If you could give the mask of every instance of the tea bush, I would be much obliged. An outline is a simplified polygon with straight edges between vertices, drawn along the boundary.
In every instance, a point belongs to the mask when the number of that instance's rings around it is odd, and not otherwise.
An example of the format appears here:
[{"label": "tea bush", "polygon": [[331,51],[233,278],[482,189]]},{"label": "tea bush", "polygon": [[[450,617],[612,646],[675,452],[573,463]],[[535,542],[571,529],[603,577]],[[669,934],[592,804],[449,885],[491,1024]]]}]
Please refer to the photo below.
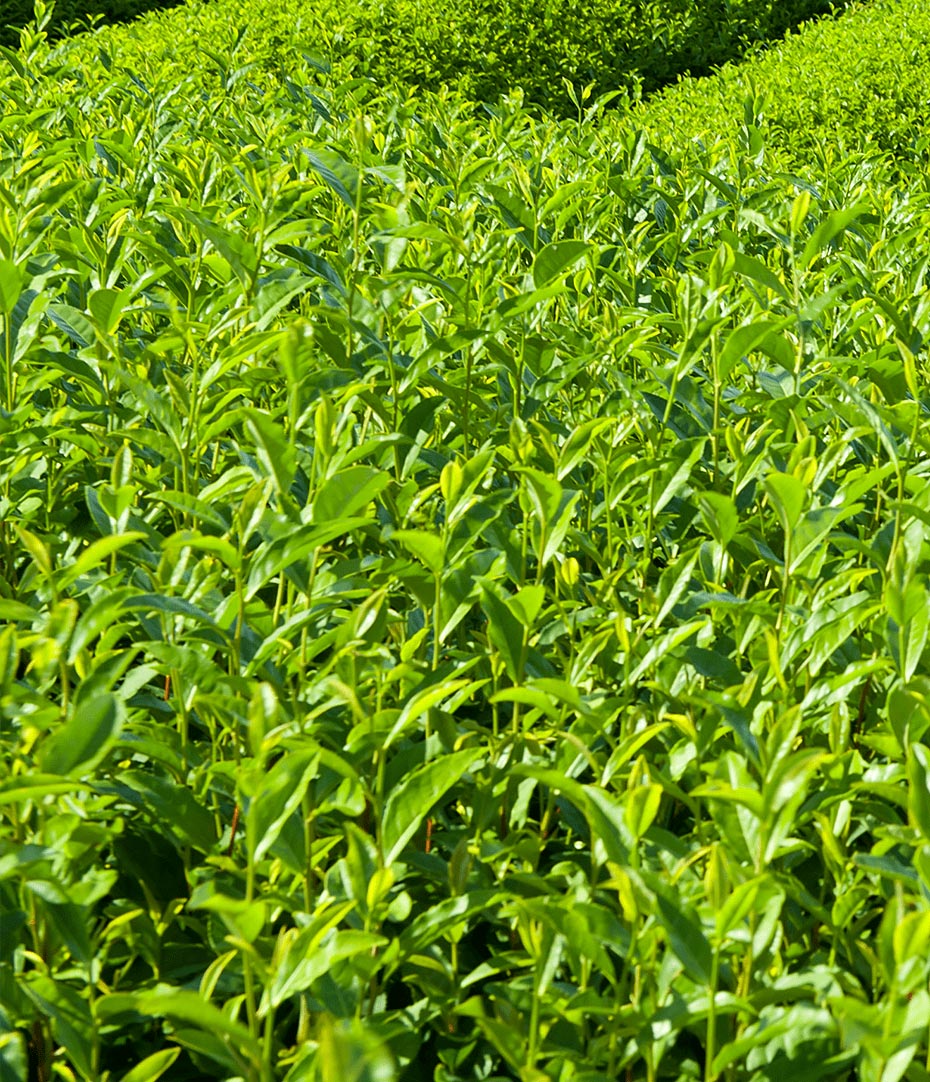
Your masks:
[{"label": "tea bush", "polygon": [[926,103],[930,97],[930,9],[919,0],[874,0],[851,9],[842,19],[825,20],[743,64],[730,64],[706,80],[686,80],[652,99],[637,120],[659,135],[674,132],[676,140],[700,137],[714,141],[726,133],[735,134],[744,119],[744,101],[754,101],[751,119],[764,127],[769,152],[777,151],[784,162],[808,161],[820,149],[838,159],[864,142],[878,149],[906,155],[928,136]]},{"label": "tea bush", "polygon": [[[271,6],[200,5],[49,49],[36,33],[0,73],[0,838],[0,1078],[6,1079],[457,1082],[629,1079],[926,1081],[930,1030],[930,664],[929,176],[916,154],[893,160],[866,143],[819,171],[769,169],[763,135],[750,124],[722,145],[660,146],[632,115],[540,119],[511,97],[482,117],[467,98],[401,94],[305,55],[310,25],[286,34]],[[238,33],[247,11],[268,13],[265,36]]]},{"label": "tea bush", "polygon": [[[53,16],[48,28],[50,35],[56,37],[68,32],[71,27],[76,25],[82,30],[92,21],[106,24],[127,22],[152,10],[160,10],[175,6],[181,0],[56,0]],[[34,18],[34,0],[0,0],[0,46],[15,47],[18,42],[20,29]]]},{"label": "tea bush", "polygon": [[492,102],[520,87],[527,102],[568,113],[575,107],[562,82],[567,79],[577,91],[591,83],[596,96],[613,90],[648,94],[689,72],[700,75],[742,54],[754,44],[779,38],[802,21],[841,7],[822,0],[712,0],[703,3],[692,0],[582,0],[567,6],[560,0],[467,0],[448,7],[421,0],[383,1],[376,5],[360,5],[347,21],[346,43],[356,55],[369,58],[359,69],[379,81],[389,80],[432,89],[453,85],[471,99]]},{"label": "tea bush", "polygon": [[[413,0],[377,4],[316,2],[312,5],[292,0],[273,5],[220,2],[219,22],[235,21],[256,41],[268,41],[271,52],[300,45],[328,59],[354,57],[356,73],[386,84],[434,90],[447,86],[474,100],[493,103],[502,95],[522,88],[526,102],[563,112],[575,110],[572,94],[592,83],[596,95],[615,90],[628,94],[650,93],[686,73],[704,74],[757,44],[777,39],[804,20],[846,7],[847,0],[661,0],[582,0],[566,9],[560,0],[532,3],[527,0],[469,0],[449,7]],[[171,7],[175,0],[58,0],[52,25],[56,28],[84,14],[103,14],[107,21],[122,21],[147,9]],[[0,23],[24,24],[32,15],[32,0],[0,0],[11,7]],[[209,51],[211,37],[200,33],[197,37]],[[198,5],[196,18],[213,19]],[[0,43],[11,44],[15,35],[10,30]],[[172,22],[173,36],[186,21]],[[575,89],[568,93],[565,80]]]}]

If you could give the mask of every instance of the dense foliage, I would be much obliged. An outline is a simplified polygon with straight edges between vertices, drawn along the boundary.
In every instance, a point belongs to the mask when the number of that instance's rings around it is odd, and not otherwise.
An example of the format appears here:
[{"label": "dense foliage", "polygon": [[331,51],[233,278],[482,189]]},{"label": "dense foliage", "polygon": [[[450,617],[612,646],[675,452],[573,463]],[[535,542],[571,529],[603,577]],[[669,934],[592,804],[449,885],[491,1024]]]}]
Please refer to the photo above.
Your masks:
[{"label": "dense foliage", "polygon": [[379,81],[401,82],[431,89],[452,85],[474,100],[492,101],[520,87],[527,102],[570,113],[575,103],[563,84],[567,80],[576,92],[591,84],[596,96],[610,92],[649,93],[677,79],[682,73],[707,74],[712,68],[739,57],[754,44],[779,38],[806,19],[846,5],[823,0],[581,0],[567,7],[561,0],[466,0],[448,7],[423,0],[383,0],[377,5],[361,5],[345,19],[344,39],[356,55],[365,58],[360,70]]},{"label": "dense foliage", "polygon": [[754,121],[763,126],[770,151],[777,149],[779,160],[794,165],[810,161],[813,154],[824,158],[818,168],[829,170],[829,158],[841,159],[864,145],[906,155],[927,145],[927,102],[930,98],[930,10],[922,0],[872,0],[857,5],[842,18],[821,21],[742,65],[727,65],[712,79],[686,81],[647,103],[640,121],[658,135],[674,132],[679,141],[701,136],[713,141],[723,134],[736,135],[744,121],[744,103],[748,103]]},{"label": "dense foliage", "polygon": [[513,96],[481,117],[466,97],[407,97],[306,54],[307,26],[275,48],[287,18],[268,4],[263,34],[240,34],[245,6],[194,5],[51,50],[32,32],[0,84],[0,476],[0,1080],[332,1082],[655,1079],[925,1081],[930,1077],[930,782],[928,384],[930,185],[919,147],[889,160],[867,145],[821,169],[773,170],[759,125],[744,122],[723,149],[652,142],[650,114],[604,115],[588,101],[574,120],[534,119]]},{"label": "dense foliage", "polygon": [[[591,83],[597,95],[609,92],[649,93],[688,72],[700,74],[744,54],[752,45],[777,39],[806,19],[847,6],[849,0],[590,0],[572,5],[570,18],[560,0],[530,3],[525,0],[468,0],[452,5],[438,5],[421,0],[340,4],[325,0],[309,5],[300,0],[284,0],[274,5],[248,3],[239,9],[239,25],[254,39],[265,39],[273,53],[291,51],[297,42],[330,61],[353,57],[357,72],[380,83],[430,89],[449,86],[478,101],[490,101],[521,88],[527,101],[563,112],[574,110],[572,95]],[[109,22],[122,22],[147,10],[173,6],[178,0],[56,0],[52,27],[58,29],[85,15],[99,15]],[[33,0],[0,0],[0,29],[0,44],[13,44],[17,28],[32,18]],[[168,41],[151,40],[159,51],[172,44],[184,22],[171,21]],[[225,4],[218,21],[227,22],[232,5]],[[203,17],[201,4],[195,5],[195,21]],[[198,38],[207,50],[214,46],[209,38]],[[148,22],[141,33],[152,32],[156,24]]]},{"label": "dense foliage", "polygon": [[[74,29],[84,29],[91,24],[114,24],[124,23],[150,11],[173,7],[180,0],[56,0],[52,17],[47,28],[51,37],[60,36]],[[12,47],[18,43],[20,30],[32,20],[34,15],[34,0],[0,0],[0,46]]]}]

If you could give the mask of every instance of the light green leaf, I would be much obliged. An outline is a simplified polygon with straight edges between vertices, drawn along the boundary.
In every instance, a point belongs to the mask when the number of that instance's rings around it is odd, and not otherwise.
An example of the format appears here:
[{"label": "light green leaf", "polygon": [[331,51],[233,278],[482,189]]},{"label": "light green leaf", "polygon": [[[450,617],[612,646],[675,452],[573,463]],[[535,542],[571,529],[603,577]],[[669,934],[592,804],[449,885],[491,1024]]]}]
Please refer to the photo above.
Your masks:
[{"label": "light green leaf", "polygon": [[663,788],[659,784],[635,785],[626,795],[625,802],[625,820],[630,832],[637,840],[642,838],[654,821],[659,810]]},{"label": "light green leaf", "polygon": [[930,750],[923,744],[916,743],[910,745],[907,752],[908,796],[908,810],[913,823],[920,831],[926,842],[930,843]]},{"label": "light green leaf", "polygon": [[88,298],[88,308],[99,330],[106,336],[113,334],[117,329],[132,295],[132,290],[128,288],[117,290],[110,288],[101,288],[91,292]]},{"label": "light green leaf", "polygon": [[578,262],[592,248],[587,242],[579,240],[565,240],[547,244],[538,252],[533,265],[533,281],[537,289],[541,289],[553,282]]},{"label": "light green leaf", "polygon": [[779,517],[782,528],[787,535],[793,531],[802,515],[807,495],[807,489],[803,482],[792,474],[780,473],[772,473],[762,482],[767,494]]},{"label": "light green leaf", "polygon": [[359,465],[341,470],[326,480],[319,490],[313,505],[313,518],[315,522],[323,523],[342,517],[356,515],[380,494],[392,482],[389,474],[369,466]]},{"label": "light green leaf", "polygon": [[127,1074],[123,1076],[120,1082],[153,1082],[162,1076],[167,1069],[173,1065],[180,1053],[180,1048],[166,1048],[147,1057],[130,1070]]},{"label": "light green leaf", "polygon": [[444,546],[441,538],[436,535],[420,530],[399,530],[391,534],[391,540],[400,542],[406,549],[430,571],[435,575],[441,574],[444,566]]},{"label": "light green leaf", "polygon": [[12,313],[19,299],[25,284],[26,276],[24,269],[9,259],[0,259],[0,313],[7,318]]},{"label": "light green leaf", "polygon": [[434,806],[483,756],[483,750],[471,748],[444,755],[421,766],[408,775],[391,794],[386,803],[382,817],[382,843],[385,865],[389,866],[399,858],[404,848]]},{"label": "light green leaf", "polygon": [[868,210],[866,206],[860,205],[841,209],[832,212],[818,225],[806,243],[800,262],[801,267],[806,270],[810,267],[814,260],[824,249],[832,241]]}]

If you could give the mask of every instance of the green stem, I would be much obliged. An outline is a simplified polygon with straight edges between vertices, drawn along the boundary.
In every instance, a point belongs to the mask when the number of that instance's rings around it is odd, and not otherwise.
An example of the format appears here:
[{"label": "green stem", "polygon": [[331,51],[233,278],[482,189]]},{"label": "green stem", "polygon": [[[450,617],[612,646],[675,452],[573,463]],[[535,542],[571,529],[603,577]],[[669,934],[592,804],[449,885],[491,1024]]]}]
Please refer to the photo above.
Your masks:
[{"label": "green stem", "polygon": [[13,353],[10,316],[4,315],[0,324],[3,330],[5,375],[5,405],[8,412],[12,412],[14,405],[14,390]]},{"label": "green stem", "polygon": [[717,1030],[716,996],[719,977],[719,947],[715,947],[712,957],[709,997],[705,1067],[705,1082],[715,1082],[716,1074],[713,1069],[713,1062],[716,1055]]}]

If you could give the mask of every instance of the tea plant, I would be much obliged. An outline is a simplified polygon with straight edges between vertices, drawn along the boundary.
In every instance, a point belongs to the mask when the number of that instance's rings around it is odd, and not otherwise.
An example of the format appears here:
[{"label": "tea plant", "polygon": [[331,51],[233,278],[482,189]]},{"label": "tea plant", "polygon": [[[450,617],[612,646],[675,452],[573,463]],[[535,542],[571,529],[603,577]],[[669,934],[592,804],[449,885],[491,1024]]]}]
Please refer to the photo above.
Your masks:
[{"label": "tea plant", "polygon": [[674,130],[678,139],[699,138],[713,142],[724,134],[734,138],[742,127],[748,105],[751,122],[764,128],[767,152],[790,168],[815,162],[818,173],[832,170],[834,161],[850,152],[856,155],[862,142],[899,156],[925,155],[927,133],[924,108],[930,76],[927,47],[930,18],[925,5],[907,0],[870,0],[853,6],[842,18],[814,22],[766,52],[738,64],[727,64],[709,80],[686,80],[647,103],[638,121],[658,137]]},{"label": "tea plant", "polygon": [[[581,94],[612,95],[617,105],[675,82],[685,73],[704,74],[782,36],[805,21],[844,10],[851,0],[783,0],[776,4],[754,0],[667,0],[645,3],[640,0],[602,0],[575,4],[569,13],[557,3],[529,5],[521,0],[476,0],[443,9],[415,0],[380,5],[258,0],[194,0],[180,11],[154,12],[131,27],[86,42],[90,56],[101,41],[143,64],[185,51],[192,66],[209,68],[228,37],[244,33],[253,64],[260,58],[286,75],[292,60],[305,52],[390,88],[451,91],[472,101],[494,103],[503,95],[521,91],[527,104],[574,116]],[[56,27],[72,9],[70,0],[54,18]],[[14,30],[10,30],[0,44],[13,44]],[[21,25],[26,15],[2,20]]]},{"label": "tea plant", "polygon": [[735,60],[759,44],[776,40],[802,22],[847,6],[816,0],[791,0],[776,4],[739,0],[735,2],[679,0],[650,3],[628,0],[600,0],[572,5],[570,13],[560,3],[528,3],[522,0],[469,0],[450,9],[412,0],[362,7],[346,29],[345,38],[353,52],[364,59],[361,69],[376,79],[433,89],[453,85],[470,98],[489,102],[520,87],[527,101],[563,113],[575,112],[575,97],[587,86],[596,97],[610,93],[649,94],[687,74],[704,75],[725,62]]},{"label": "tea plant", "polygon": [[[172,5],[177,0],[56,0],[54,15],[47,28],[51,36],[60,36],[69,32],[83,31],[101,22],[112,23],[122,23],[137,17],[153,9],[163,9]],[[32,0],[3,0],[0,4],[0,46],[15,47],[18,43],[20,30],[34,20],[34,5]]]},{"label": "tea plant", "polygon": [[0,1063],[3,1078],[380,1080],[809,1079],[925,1080],[930,1070],[927,604],[926,263],[930,189],[923,169],[861,149],[822,175],[771,172],[753,125],[730,148],[665,152],[628,120],[538,120],[511,98],[482,118],[455,96],[412,100],[292,54],[283,74],[244,35],[219,36],[208,58],[138,56],[114,31],[52,51],[34,29],[3,80],[0,182]]}]

